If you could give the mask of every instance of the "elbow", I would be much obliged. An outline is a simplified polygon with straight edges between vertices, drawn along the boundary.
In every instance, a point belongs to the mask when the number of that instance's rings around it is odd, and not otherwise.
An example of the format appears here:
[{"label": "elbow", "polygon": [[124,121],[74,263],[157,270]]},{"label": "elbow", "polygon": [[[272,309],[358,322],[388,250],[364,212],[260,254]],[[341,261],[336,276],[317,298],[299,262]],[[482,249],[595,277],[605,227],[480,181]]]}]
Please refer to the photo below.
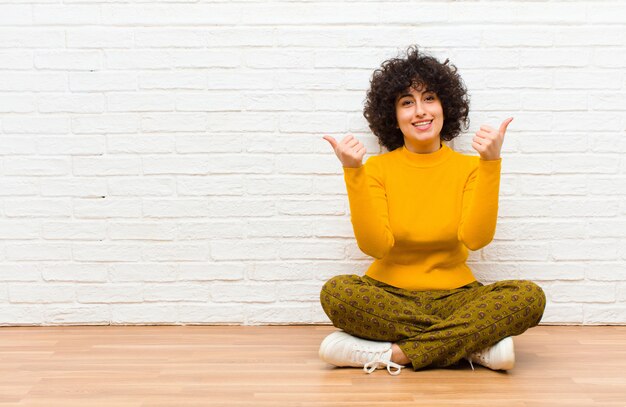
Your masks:
[{"label": "elbow", "polygon": [[381,259],[387,256],[391,250],[393,246],[393,241],[387,242],[383,244],[371,245],[363,245],[359,244],[359,247],[362,252],[376,259]]},{"label": "elbow", "polygon": [[493,239],[494,235],[484,236],[465,236],[459,233],[459,241],[465,245],[469,250],[474,251],[481,249],[489,244]]},{"label": "elbow", "polygon": [[478,250],[488,245],[491,241],[491,239],[484,241],[462,241],[462,242],[469,250],[474,251]]}]

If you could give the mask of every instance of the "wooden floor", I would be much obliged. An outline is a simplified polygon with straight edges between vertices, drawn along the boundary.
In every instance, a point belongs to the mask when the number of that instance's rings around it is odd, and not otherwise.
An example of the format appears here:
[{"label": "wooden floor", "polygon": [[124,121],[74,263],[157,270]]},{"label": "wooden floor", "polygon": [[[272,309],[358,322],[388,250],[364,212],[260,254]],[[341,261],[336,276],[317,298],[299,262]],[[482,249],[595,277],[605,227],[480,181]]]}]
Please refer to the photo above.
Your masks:
[{"label": "wooden floor", "polygon": [[320,341],[336,328],[325,326],[108,326],[100,327],[0,327],[0,406],[108,406],[148,407],[193,406],[333,406],[495,406],[626,406],[626,326],[616,327],[542,326],[533,328],[515,339],[517,364],[510,372],[495,372],[479,366],[473,371],[465,361],[456,368],[415,371],[406,369],[398,376],[391,376],[384,369],[367,376],[361,369],[331,367],[318,360],[317,353]]}]

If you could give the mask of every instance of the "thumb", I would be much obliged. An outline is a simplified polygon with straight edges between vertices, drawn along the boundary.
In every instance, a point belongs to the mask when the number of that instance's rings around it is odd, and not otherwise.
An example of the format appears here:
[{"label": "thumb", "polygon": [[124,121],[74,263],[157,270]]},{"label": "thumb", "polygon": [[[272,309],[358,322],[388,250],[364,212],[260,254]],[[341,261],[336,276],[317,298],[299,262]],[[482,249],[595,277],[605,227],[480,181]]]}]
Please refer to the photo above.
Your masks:
[{"label": "thumb", "polygon": [[329,136],[324,136],[323,139],[327,140],[329,142],[333,149],[337,149],[336,148],[338,144],[338,143],[333,137]]},{"label": "thumb", "polygon": [[500,124],[499,133],[502,135],[504,135],[506,131],[509,124],[513,121],[513,117],[510,117],[502,122],[501,126]]}]

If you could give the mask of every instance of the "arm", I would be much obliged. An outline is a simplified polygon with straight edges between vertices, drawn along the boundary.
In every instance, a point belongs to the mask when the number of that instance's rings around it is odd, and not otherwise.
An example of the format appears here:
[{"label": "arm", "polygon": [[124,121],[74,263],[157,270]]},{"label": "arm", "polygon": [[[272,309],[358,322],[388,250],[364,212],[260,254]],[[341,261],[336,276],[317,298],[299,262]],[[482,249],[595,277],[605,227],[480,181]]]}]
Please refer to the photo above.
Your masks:
[{"label": "arm", "polygon": [[387,200],[380,171],[371,158],[364,167],[352,168],[344,167],[344,177],[346,184],[350,206],[352,225],[359,248],[366,254],[378,259],[385,257],[394,245],[394,238],[389,224]]},{"label": "arm", "polygon": [[503,121],[498,129],[485,125],[480,127],[473,139],[472,146],[480,155],[477,166],[470,174],[463,191],[462,213],[458,231],[458,239],[467,247],[472,250],[477,250],[487,245],[493,238],[496,229],[501,162],[500,153],[507,128],[513,119],[512,117]]},{"label": "arm", "polygon": [[472,250],[477,250],[487,245],[492,240],[496,230],[501,164],[501,159],[493,160],[486,160],[480,159],[476,168],[470,173],[463,192],[462,213],[458,231],[458,239],[467,247]]}]

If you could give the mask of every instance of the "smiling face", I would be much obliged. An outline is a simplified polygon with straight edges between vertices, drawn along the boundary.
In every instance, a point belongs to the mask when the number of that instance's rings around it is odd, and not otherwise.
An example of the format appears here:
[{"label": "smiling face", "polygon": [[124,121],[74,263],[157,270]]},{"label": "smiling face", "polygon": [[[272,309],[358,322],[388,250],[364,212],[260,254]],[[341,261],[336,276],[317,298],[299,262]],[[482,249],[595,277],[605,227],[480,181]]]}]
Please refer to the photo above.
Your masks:
[{"label": "smiling face", "polygon": [[440,149],[440,133],[443,126],[444,120],[443,108],[439,99],[435,93],[426,89],[424,86],[418,89],[412,88],[400,94],[395,103],[396,113],[396,118],[400,129],[404,137],[404,144],[409,151],[416,153],[431,153]]}]

